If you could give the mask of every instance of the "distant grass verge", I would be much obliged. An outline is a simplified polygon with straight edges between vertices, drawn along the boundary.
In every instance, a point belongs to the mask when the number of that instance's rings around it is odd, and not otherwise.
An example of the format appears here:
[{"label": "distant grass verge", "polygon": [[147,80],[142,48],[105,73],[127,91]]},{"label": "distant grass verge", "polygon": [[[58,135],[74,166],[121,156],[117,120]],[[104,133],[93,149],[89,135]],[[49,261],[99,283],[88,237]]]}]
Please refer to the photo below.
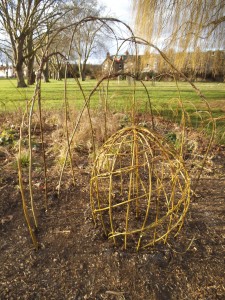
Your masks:
[{"label": "distant grass verge", "polygon": [[[206,105],[201,100],[189,84],[185,82],[179,82],[179,92],[174,82],[156,82],[153,86],[151,82],[144,82],[149,93],[153,113],[159,115],[176,122],[180,120],[180,108],[178,99],[181,98],[186,114],[188,124],[197,128],[207,123],[208,114]],[[130,112],[132,108],[134,96],[136,100],[136,111],[141,112],[146,112],[149,108],[148,96],[144,88],[140,82],[136,82],[134,90],[134,85],[129,85],[126,80],[120,81],[112,80],[108,82],[104,81],[90,99],[90,107],[93,109],[103,109],[106,107],[112,111],[119,112]],[[41,93],[42,107],[45,110],[56,110],[64,108],[64,100],[65,94],[67,99],[69,107],[79,110],[84,104],[84,98],[79,88],[74,79],[68,79],[66,86],[66,94],[64,87],[64,81],[59,81],[53,80],[49,83],[42,83]],[[16,79],[0,79],[0,112],[5,112],[16,111],[21,112],[25,110],[27,104],[34,94],[34,85],[21,89],[16,88]],[[217,126],[217,138],[221,143],[225,143],[225,138],[224,134],[225,128],[225,121],[222,116],[225,116],[225,83],[220,83],[213,82],[209,83],[195,83],[205,96],[212,110],[214,117],[218,119]],[[86,99],[97,84],[97,80],[88,80],[81,83]],[[207,129],[210,132],[211,125],[209,123]]]}]

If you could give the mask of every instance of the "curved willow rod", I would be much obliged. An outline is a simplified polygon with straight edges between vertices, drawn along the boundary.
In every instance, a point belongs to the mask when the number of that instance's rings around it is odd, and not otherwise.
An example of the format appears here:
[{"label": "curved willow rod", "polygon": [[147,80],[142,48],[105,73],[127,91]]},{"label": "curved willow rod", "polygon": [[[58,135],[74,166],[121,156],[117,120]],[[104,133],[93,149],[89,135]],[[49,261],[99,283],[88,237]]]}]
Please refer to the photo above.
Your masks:
[{"label": "curved willow rod", "polygon": [[41,141],[42,149],[42,153],[44,168],[44,184],[45,200],[44,202],[46,212],[48,209],[48,200],[47,196],[48,190],[47,173],[46,156],[45,152],[44,135],[43,128],[42,117],[42,113],[41,96],[41,82],[40,80],[40,85],[38,91],[38,105],[39,115],[40,129]]},{"label": "curved willow rod", "polygon": [[216,127],[216,123],[214,117],[213,119],[212,111],[208,102],[206,98],[202,93],[196,86],[183,72],[179,71],[176,67],[169,59],[158,47],[144,39],[140,37],[134,37],[132,36],[129,40],[134,42],[135,43],[147,46],[149,46],[156,50],[170,67],[178,74],[186,80],[192,87],[199,96],[200,98],[205,104],[207,108],[210,115],[210,120],[212,124],[213,127],[207,149],[206,150],[199,173],[196,175],[195,182],[193,189],[193,191],[195,191],[197,187],[200,178],[207,158],[215,136]]},{"label": "curved willow rod", "polygon": [[[23,115],[20,127],[20,128],[19,149],[17,161],[18,171],[18,176],[20,192],[21,193],[22,205],[25,218],[28,228],[33,244],[36,250],[38,249],[38,243],[34,232],[32,228],[31,222],[28,211],[24,189],[23,180],[23,176],[21,164],[21,155],[22,143],[23,135],[22,131],[24,126],[24,120],[27,114],[27,112],[26,111]],[[35,217],[35,213],[33,210],[33,217]]]},{"label": "curved willow rod", "polygon": [[[206,104],[213,128],[208,146],[202,164],[200,171],[196,177],[194,190],[196,189],[198,182],[205,164],[208,153],[213,141],[215,133],[215,124],[210,107],[204,96],[198,88],[181,72],[174,66],[163,52],[159,48],[147,41],[139,37],[135,37],[130,27],[120,20],[113,18],[109,18],[87,17],[78,22],[73,23],[66,26],[63,26],[56,31],[49,40],[44,52],[36,78],[36,85],[33,98],[30,103],[29,120],[29,129],[28,127],[29,135],[29,181],[30,201],[35,225],[37,228],[37,222],[34,207],[32,183],[32,158],[31,135],[31,121],[32,121],[34,105],[37,97],[38,97],[39,116],[42,118],[41,111],[41,75],[45,62],[53,55],[58,54],[63,56],[60,52],[48,54],[49,49],[55,37],[62,31],[73,27],[75,31],[76,28],[84,23],[91,22],[98,22],[109,28],[116,38],[118,44],[119,40],[110,25],[110,23],[119,23],[125,26],[131,32],[131,37],[127,39],[122,39],[123,43],[128,42],[132,42],[136,48],[138,44],[145,45],[152,47],[157,51],[171,68],[185,79],[189,83],[204,102]],[[77,77],[75,79],[82,93],[85,102],[76,123],[72,133],[68,142],[68,151],[66,156],[66,160],[69,153],[71,144],[82,116],[85,109],[87,109],[91,128],[92,124],[90,115],[89,106],[92,97],[102,82],[111,78],[121,75],[129,76],[135,79],[137,77],[129,73],[120,73],[109,74],[101,79],[90,93],[88,97],[86,97]],[[41,124],[41,131],[42,149],[45,172],[45,187],[46,207],[47,205],[47,178],[46,167],[45,152],[43,138],[43,134],[42,121]],[[151,100],[147,88],[142,81],[140,81],[144,87],[148,97],[149,106],[152,117],[152,127],[155,128],[153,117]],[[63,172],[65,165],[62,169],[60,176],[59,185],[60,187]],[[94,139],[93,130],[92,128],[93,148],[95,146]],[[184,118],[183,114],[181,118]],[[20,173],[19,176],[23,176]],[[23,191],[22,185],[21,188]],[[95,148],[94,149],[95,154]]]},{"label": "curved willow rod", "polygon": [[62,178],[66,164],[67,159],[70,152],[70,147],[76,132],[82,116],[86,108],[88,113],[88,118],[90,126],[92,139],[93,143],[93,150],[95,154],[95,149],[94,132],[92,124],[89,106],[90,101],[87,100],[82,87],[79,80],[75,75],[74,71],[70,64],[68,63],[69,67],[70,65],[70,70],[74,77],[79,88],[82,93],[84,101],[85,102],[81,111],[78,117],[72,133],[69,139],[69,137],[68,136],[67,143],[68,141],[68,146],[65,157],[64,161],[60,174],[58,186],[58,194],[60,194],[60,190],[61,186]]},{"label": "curved willow rod", "polygon": [[[75,173],[73,165],[71,149],[71,145],[69,141],[69,137],[68,122],[68,109],[67,92],[67,77],[68,63],[66,63],[65,72],[64,89],[64,94],[65,112],[65,118],[66,132],[66,136],[68,151],[70,163],[70,165],[72,173],[73,183],[75,187]],[[74,31],[72,35],[69,47],[68,56],[69,58],[71,52],[73,40],[74,39],[75,31]],[[66,159],[63,165],[65,168],[66,163]]]},{"label": "curved willow rod", "polygon": [[30,198],[31,208],[34,220],[35,226],[37,229],[38,225],[37,219],[36,217],[34,203],[33,194],[32,175],[32,164],[33,160],[32,149],[31,127],[33,113],[35,101],[38,94],[38,90],[40,89],[40,82],[38,82],[36,86],[35,92],[33,98],[32,97],[30,108],[28,120],[28,136],[29,154],[29,186]]}]

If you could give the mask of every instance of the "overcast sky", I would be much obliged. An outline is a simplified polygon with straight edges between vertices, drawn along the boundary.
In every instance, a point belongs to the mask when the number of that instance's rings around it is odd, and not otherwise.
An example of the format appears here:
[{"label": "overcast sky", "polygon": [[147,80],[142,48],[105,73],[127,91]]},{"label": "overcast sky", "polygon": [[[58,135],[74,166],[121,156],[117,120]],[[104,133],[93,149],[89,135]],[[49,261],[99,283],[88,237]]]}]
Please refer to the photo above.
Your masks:
[{"label": "overcast sky", "polygon": [[99,0],[99,3],[103,4],[106,8],[106,13],[111,16],[115,17],[123,21],[129,25],[132,25],[132,0]]},{"label": "overcast sky", "polygon": [[[98,0],[98,3],[105,6],[105,10],[103,14],[103,15],[111,17],[114,17],[122,21],[128,25],[132,27],[133,27],[132,12],[132,0]],[[116,46],[116,41],[111,41],[111,43],[107,45],[109,53],[112,54],[116,53],[117,49],[115,46]],[[105,54],[103,54],[103,57],[90,57],[89,62],[92,63],[102,63],[102,62],[105,58]],[[127,46],[125,46],[119,51],[124,54],[127,49]],[[124,30],[126,28],[122,26],[121,26]]]}]

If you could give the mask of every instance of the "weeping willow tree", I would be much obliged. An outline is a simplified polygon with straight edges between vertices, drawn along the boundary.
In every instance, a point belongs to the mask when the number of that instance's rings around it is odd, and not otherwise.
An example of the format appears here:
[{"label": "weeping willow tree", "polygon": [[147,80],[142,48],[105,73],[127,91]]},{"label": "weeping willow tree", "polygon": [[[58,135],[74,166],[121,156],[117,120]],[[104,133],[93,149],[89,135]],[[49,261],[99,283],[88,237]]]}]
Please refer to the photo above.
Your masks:
[{"label": "weeping willow tree", "polygon": [[[184,67],[188,60],[192,67],[197,65],[199,69],[199,56],[193,53],[197,53],[209,51],[223,51],[223,62],[218,60],[217,64],[224,64],[225,37],[225,0],[200,0],[196,1],[190,0],[133,0],[134,11],[136,18],[136,28],[139,35],[157,44],[161,45],[161,47],[168,50],[172,56],[175,64],[176,64],[180,67]],[[213,60],[215,61],[215,56]]]}]

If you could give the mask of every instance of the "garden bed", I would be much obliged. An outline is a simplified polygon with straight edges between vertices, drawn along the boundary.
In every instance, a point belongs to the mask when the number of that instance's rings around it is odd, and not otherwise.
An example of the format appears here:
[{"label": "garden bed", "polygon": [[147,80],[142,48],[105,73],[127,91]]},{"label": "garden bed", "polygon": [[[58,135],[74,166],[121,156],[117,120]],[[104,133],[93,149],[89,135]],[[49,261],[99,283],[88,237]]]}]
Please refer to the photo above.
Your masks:
[{"label": "garden bed", "polygon": [[[225,188],[225,149],[221,146],[214,146],[210,155],[210,159],[204,170],[196,192],[192,195],[190,207],[186,217],[184,225],[178,237],[172,239],[166,244],[159,244],[137,252],[131,249],[124,250],[122,245],[117,247],[109,240],[105,236],[100,227],[94,227],[89,198],[89,189],[92,163],[88,149],[80,148],[76,153],[75,179],[76,183],[74,187],[68,167],[64,175],[60,194],[58,198],[57,190],[59,170],[55,167],[55,159],[50,148],[58,135],[56,126],[46,126],[46,144],[49,177],[48,196],[48,212],[44,208],[43,172],[40,168],[41,152],[37,142],[34,149],[35,169],[33,176],[35,205],[39,223],[38,231],[36,233],[40,249],[34,250],[25,221],[23,213],[20,192],[18,186],[17,170],[15,161],[16,147],[9,143],[2,144],[0,151],[0,196],[0,299],[87,299],[91,300],[102,299],[156,299],[160,300],[179,299],[224,299],[225,295],[224,277],[225,229],[225,200],[224,196]],[[186,163],[190,171],[192,184],[194,184],[194,173],[191,159],[187,158]],[[9,125],[9,117],[1,116],[1,130]],[[18,140],[18,124],[14,124],[15,135],[13,139]],[[23,180],[27,184],[28,178],[24,175]],[[202,150],[199,146],[200,156]]]}]

